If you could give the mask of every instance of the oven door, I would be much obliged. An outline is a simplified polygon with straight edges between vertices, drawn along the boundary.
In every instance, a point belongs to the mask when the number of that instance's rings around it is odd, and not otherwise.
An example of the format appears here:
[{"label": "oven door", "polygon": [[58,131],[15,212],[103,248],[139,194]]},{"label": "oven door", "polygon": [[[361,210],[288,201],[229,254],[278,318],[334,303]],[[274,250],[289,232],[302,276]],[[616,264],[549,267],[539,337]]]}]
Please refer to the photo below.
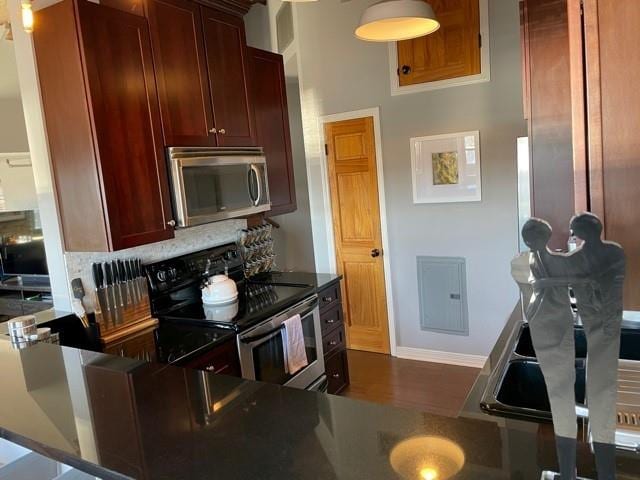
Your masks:
[{"label": "oven door", "polygon": [[194,156],[182,157],[170,151],[170,164],[173,199],[176,220],[179,227],[186,227],[231,218],[249,215],[269,210],[270,206],[266,164],[264,156]]},{"label": "oven door", "polygon": [[[290,386],[305,389],[323,375],[325,370],[321,339],[320,320],[317,295],[314,295],[276,316],[243,333],[238,336],[238,345],[242,374],[243,378]],[[296,314],[300,314],[304,336],[308,365],[297,372],[287,372],[285,368],[285,357],[283,345],[283,322]]]}]

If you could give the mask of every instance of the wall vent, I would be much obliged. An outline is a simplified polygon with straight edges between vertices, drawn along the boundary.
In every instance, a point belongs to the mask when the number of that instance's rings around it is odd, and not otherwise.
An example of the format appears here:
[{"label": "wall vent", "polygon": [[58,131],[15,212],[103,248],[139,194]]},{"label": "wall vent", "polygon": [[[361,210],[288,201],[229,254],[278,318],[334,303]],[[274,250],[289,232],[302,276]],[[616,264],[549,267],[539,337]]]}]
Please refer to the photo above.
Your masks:
[{"label": "wall vent", "polygon": [[458,257],[445,257],[417,256],[417,265],[419,301],[420,325],[421,330],[469,336],[466,283],[466,263],[464,258]]},{"label": "wall vent", "polygon": [[285,0],[276,15],[276,30],[278,49],[278,51],[281,55],[285,50],[294,40],[294,32],[292,8],[291,2]]}]

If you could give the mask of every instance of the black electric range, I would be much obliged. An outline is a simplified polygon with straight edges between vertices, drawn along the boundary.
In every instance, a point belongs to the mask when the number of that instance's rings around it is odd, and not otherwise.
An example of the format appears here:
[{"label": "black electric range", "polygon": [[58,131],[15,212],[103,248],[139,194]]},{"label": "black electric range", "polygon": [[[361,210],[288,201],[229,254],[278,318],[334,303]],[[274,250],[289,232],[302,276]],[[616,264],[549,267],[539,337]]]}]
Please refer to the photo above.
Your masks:
[{"label": "black electric range", "polygon": [[[272,281],[270,274],[264,274],[255,282],[244,279],[242,261],[234,244],[220,246],[155,263],[146,265],[146,272],[149,283],[152,315],[161,322],[155,334],[159,360],[168,363],[182,362],[207,351],[217,344],[230,340],[237,334],[298,303],[315,292],[313,283]],[[237,283],[239,298],[230,304],[219,306],[204,305],[201,300],[201,285],[206,278],[224,272]]]}]

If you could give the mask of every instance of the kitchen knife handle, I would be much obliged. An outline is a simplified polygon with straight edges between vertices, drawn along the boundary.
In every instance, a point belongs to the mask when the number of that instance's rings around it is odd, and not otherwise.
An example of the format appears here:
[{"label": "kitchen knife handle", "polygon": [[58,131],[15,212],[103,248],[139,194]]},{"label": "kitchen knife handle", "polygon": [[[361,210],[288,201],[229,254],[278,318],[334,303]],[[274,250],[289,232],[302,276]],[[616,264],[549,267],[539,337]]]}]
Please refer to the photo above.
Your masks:
[{"label": "kitchen knife handle", "polygon": [[97,263],[93,263],[92,266],[93,277],[95,286],[96,289],[104,287],[103,286],[103,282],[104,278],[103,277],[101,264]]},{"label": "kitchen knife handle", "polygon": [[117,260],[117,262],[119,278],[122,283],[126,282],[127,278],[126,274],[125,265],[123,261],[121,260]]},{"label": "kitchen knife handle", "polygon": [[105,262],[104,265],[106,284],[107,286],[111,286],[113,283],[113,278],[111,269],[111,265],[109,262]]},{"label": "kitchen knife handle", "polygon": [[121,279],[120,279],[118,267],[117,263],[114,259],[111,263],[112,267],[112,271],[114,284],[119,283],[120,283]]},{"label": "kitchen knife handle", "polygon": [[134,277],[133,276],[132,261],[128,259],[123,262],[125,262],[126,278],[127,281],[131,281]]}]

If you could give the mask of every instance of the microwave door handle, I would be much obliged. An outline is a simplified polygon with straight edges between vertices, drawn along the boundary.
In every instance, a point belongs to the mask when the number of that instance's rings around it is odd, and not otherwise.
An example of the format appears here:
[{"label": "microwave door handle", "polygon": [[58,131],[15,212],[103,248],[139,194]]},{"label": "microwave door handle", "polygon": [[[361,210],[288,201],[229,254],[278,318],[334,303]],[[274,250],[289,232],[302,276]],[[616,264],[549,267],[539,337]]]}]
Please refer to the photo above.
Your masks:
[{"label": "microwave door handle", "polygon": [[261,176],[260,176],[258,168],[254,165],[252,163],[251,167],[251,171],[255,177],[255,179],[258,191],[257,193],[257,197],[254,201],[254,206],[258,206],[260,202],[262,197],[262,183]]}]

